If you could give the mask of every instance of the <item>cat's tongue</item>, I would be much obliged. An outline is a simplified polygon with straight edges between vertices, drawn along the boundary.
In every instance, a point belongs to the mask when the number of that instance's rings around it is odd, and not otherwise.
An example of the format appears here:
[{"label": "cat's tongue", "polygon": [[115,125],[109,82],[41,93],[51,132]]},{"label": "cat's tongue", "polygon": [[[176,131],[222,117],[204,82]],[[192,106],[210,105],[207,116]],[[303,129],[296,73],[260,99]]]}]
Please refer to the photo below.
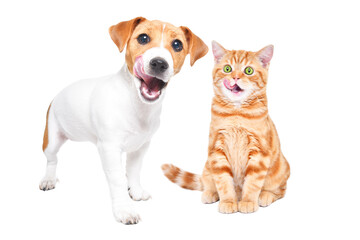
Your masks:
[{"label": "cat's tongue", "polygon": [[239,85],[234,81],[235,82],[231,82],[227,79],[224,79],[223,82],[225,87],[232,92],[236,94],[237,93],[241,92],[244,89],[241,89]]}]

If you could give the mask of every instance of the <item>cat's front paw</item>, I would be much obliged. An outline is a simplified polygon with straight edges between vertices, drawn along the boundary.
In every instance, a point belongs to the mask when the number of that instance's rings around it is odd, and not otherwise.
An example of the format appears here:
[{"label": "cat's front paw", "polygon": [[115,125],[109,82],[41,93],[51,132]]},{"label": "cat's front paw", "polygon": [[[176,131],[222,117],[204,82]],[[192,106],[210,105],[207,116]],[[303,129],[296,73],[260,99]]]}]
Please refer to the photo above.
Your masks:
[{"label": "cat's front paw", "polygon": [[259,205],[262,207],[266,207],[273,203],[276,199],[275,195],[273,193],[265,191],[262,191],[259,197]]},{"label": "cat's front paw", "polygon": [[219,196],[217,192],[208,191],[204,191],[202,194],[202,202],[206,204],[208,204],[216,202],[219,200]]},{"label": "cat's front paw", "polygon": [[254,202],[250,202],[240,201],[238,204],[238,211],[242,213],[251,213],[257,211],[259,207],[258,204],[259,203]]},{"label": "cat's front paw", "polygon": [[228,214],[237,212],[238,210],[237,202],[236,201],[232,202],[226,202],[220,201],[219,204],[219,212],[222,213]]}]

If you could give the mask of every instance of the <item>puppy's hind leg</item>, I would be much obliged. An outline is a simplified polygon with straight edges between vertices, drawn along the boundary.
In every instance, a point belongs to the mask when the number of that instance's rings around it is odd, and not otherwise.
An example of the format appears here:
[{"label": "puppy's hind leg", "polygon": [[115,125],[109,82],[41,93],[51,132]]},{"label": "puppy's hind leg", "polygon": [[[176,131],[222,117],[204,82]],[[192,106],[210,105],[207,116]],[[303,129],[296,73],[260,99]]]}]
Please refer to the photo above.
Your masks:
[{"label": "puppy's hind leg", "polygon": [[43,146],[43,151],[47,159],[47,163],[45,176],[44,176],[39,185],[40,190],[46,191],[49,190],[54,189],[57,181],[56,175],[57,159],[57,153],[62,145],[67,140],[60,131],[57,123],[54,117],[54,115],[51,109],[51,105],[50,104],[47,116],[46,126],[45,128]]}]

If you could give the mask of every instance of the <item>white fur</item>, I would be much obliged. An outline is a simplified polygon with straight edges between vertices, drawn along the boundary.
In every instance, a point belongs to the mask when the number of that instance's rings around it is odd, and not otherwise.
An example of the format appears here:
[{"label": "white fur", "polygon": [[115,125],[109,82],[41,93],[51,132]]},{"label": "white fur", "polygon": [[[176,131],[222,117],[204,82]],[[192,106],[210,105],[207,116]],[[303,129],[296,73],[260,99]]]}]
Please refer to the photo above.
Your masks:
[{"label": "white fur", "polygon": [[[90,141],[97,146],[102,162],[103,169],[107,178],[112,200],[112,206],[114,215],[117,220],[126,224],[136,224],[140,219],[139,215],[134,211],[131,198],[135,200],[147,200],[151,196],[140,186],[140,171],[142,160],[150,142],[151,138],[159,126],[164,88],[160,97],[153,104],[147,104],[139,92],[139,80],[131,74],[125,64],[119,72],[113,75],[99,78],[79,81],[66,88],[57,95],[53,101],[49,112],[48,123],[49,143],[44,152],[47,158],[47,167],[45,176],[40,185],[40,189],[47,190],[55,188],[56,176],[57,153],[62,144],[68,139],[76,141]],[[173,63],[170,53],[161,48],[155,48],[147,50],[143,56],[145,69],[152,57],[159,56],[168,61],[170,69],[163,80],[167,82],[173,73],[172,67]],[[122,156],[123,152],[127,153],[126,172],[122,165]]]},{"label": "white fur", "polygon": [[163,38],[166,25],[167,24],[163,24],[162,32],[161,37],[160,47],[163,48],[164,46]]}]

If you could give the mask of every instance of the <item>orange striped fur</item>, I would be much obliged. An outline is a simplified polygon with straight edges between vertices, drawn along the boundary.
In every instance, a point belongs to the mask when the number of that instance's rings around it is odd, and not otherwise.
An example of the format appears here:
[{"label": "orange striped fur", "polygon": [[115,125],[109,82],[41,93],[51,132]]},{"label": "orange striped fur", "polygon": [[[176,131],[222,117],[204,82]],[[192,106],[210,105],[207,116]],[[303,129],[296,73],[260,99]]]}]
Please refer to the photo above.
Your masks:
[{"label": "orange striped fur", "polygon": [[[287,180],[290,175],[290,168],[288,163],[281,151],[279,138],[275,127],[268,113],[266,90],[269,64],[272,56],[273,46],[268,46],[257,52],[253,52],[240,50],[234,51],[227,50],[214,41],[213,48],[215,59],[215,65],[213,71],[213,83],[215,95],[213,99],[208,152],[208,158],[201,176],[186,172],[172,165],[163,165],[162,168],[167,178],[184,188],[203,191],[202,198],[203,203],[212,203],[220,200],[219,211],[223,213],[231,213],[239,211],[245,213],[255,212],[260,204],[264,208],[285,195]],[[241,92],[237,95],[224,86],[224,82],[232,79],[236,80]],[[255,71],[250,75],[245,74],[244,69],[250,65]],[[224,65],[229,65],[233,68],[229,74],[224,71]]]},{"label": "orange striped fur", "polygon": [[188,172],[186,172],[179,168],[173,165],[169,164],[166,164],[162,165],[162,168],[166,177],[172,182],[186,189],[193,190],[197,190],[201,191],[203,190],[203,186],[201,180],[201,176]]}]

